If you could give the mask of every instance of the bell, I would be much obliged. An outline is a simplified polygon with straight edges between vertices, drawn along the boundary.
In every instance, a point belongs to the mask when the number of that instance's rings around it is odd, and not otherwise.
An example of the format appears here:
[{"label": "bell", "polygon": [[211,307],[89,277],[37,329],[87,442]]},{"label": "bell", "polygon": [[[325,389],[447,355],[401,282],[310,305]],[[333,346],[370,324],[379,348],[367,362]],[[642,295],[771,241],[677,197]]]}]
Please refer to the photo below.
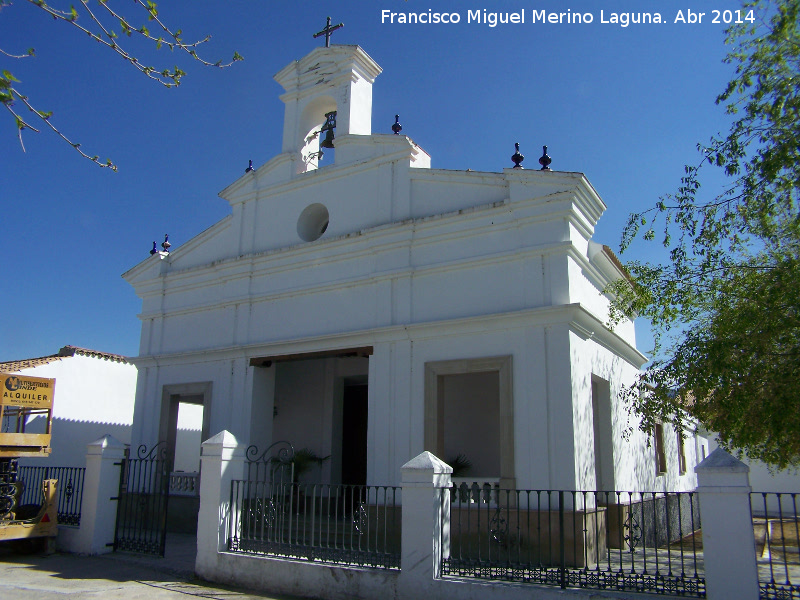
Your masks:
[{"label": "bell", "polygon": [[334,148],[334,134],[333,129],[327,129],[325,138],[320,144],[320,148],[327,148],[331,149]]}]

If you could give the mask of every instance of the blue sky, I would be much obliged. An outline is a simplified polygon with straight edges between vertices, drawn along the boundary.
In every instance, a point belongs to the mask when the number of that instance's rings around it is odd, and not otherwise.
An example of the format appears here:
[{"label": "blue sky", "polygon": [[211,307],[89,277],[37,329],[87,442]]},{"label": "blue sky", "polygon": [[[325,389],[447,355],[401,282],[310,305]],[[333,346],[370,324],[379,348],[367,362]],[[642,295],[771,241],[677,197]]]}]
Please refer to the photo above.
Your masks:
[{"label": "blue sky", "polygon": [[[253,0],[165,0],[159,4],[160,16],[188,39],[214,35],[200,53],[213,62],[240,53],[246,59],[227,69],[208,69],[164,48],[159,53],[134,40],[121,40],[136,57],[161,69],[177,64],[188,73],[179,89],[164,89],[65,23],[55,22],[24,0],[0,9],[0,49],[16,54],[35,47],[36,57],[16,61],[0,55],[0,70],[11,70],[20,82],[17,86],[41,110],[54,111],[52,120],[89,153],[111,158],[119,167],[117,174],[94,166],[49,132],[23,134],[26,152],[20,148],[14,123],[5,110],[0,116],[0,247],[4,255],[0,361],[52,354],[66,344],[134,356],[138,353],[140,301],[120,275],[149,256],[147,251],[168,232],[174,249],[224,217],[230,209],[216,194],[242,174],[250,158],[258,167],[280,152],[283,112],[280,87],[271,76],[322,43],[311,38],[329,16],[346,26],[333,34],[333,43],[361,45],[384,69],[373,87],[373,132],[389,133],[397,112],[404,131],[431,155],[433,168],[499,171],[509,166],[517,142],[532,169],[546,144],[556,170],[584,172],[608,206],[594,237],[617,250],[627,214],[653,205],[659,196],[676,189],[685,164],[699,161],[695,145],[726,129],[729,119],[713,101],[733,74],[725,63],[724,24],[712,24],[712,10],[737,9],[737,2],[617,0],[560,2],[485,0],[339,0],[284,3]],[[461,14],[460,24],[405,25],[381,23],[382,10],[425,13],[429,10]],[[592,24],[531,24],[531,9],[593,13]],[[467,22],[467,10],[526,12],[526,23],[492,26]],[[600,10],[608,21],[612,12],[660,12],[665,23],[622,26],[600,22]],[[678,10],[707,13],[700,24],[673,23]],[[135,24],[145,22],[129,2],[115,2]],[[650,249],[638,247],[622,256],[623,260],[649,256]],[[648,350],[646,324],[639,328],[642,350]]]}]

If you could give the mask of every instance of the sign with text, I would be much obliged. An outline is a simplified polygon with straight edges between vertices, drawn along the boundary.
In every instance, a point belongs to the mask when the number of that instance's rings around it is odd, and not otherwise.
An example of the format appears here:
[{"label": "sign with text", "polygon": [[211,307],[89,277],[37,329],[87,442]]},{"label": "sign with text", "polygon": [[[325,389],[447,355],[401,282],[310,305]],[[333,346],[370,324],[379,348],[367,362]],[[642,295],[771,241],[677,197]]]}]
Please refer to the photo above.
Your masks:
[{"label": "sign with text", "polygon": [[8,374],[0,373],[0,404],[18,406],[26,408],[47,409],[52,407],[55,383],[55,379]]}]

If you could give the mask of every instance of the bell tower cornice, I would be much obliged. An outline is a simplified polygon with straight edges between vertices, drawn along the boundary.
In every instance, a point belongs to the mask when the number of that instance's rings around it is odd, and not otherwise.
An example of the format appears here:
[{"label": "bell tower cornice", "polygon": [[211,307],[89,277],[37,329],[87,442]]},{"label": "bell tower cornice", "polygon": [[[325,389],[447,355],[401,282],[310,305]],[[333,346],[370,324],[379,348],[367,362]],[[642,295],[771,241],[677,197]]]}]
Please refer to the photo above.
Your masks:
[{"label": "bell tower cornice", "polygon": [[312,92],[319,86],[336,85],[347,80],[355,82],[362,78],[371,85],[383,69],[358,45],[334,45],[333,46],[316,48],[303,58],[292,62],[273,77],[285,89],[286,94],[281,98],[295,94],[300,98]]},{"label": "bell tower cornice", "polygon": [[[328,114],[335,113],[335,135],[371,135],[372,105],[372,84],[383,69],[358,45],[333,45],[315,49],[303,58],[292,62],[273,77],[284,88],[285,93],[279,97],[285,103],[285,110],[282,152],[291,154],[296,165],[295,172],[300,173],[316,169],[319,161],[320,136]],[[325,132],[332,138],[334,132]]]}]

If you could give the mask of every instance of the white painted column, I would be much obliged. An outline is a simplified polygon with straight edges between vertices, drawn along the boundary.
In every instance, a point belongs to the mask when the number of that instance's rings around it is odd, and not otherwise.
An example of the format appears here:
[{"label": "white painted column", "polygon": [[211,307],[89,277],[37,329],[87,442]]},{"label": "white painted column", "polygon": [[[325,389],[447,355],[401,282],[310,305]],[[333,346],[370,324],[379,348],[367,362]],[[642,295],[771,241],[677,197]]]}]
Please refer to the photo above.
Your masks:
[{"label": "white painted column", "polygon": [[719,447],[696,467],[701,515],[707,598],[711,600],[758,600],[759,590],[754,536],[750,506],[749,467]]},{"label": "white painted column", "polygon": [[244,478],[244,446],[239,444],[235,436],[227,431],[222,431],[203,443],[201,455],[201,468],[202,476],[200,490],[200,502],[197,533],[197,553],[195,571],[201,577],[214,574],[217,566],[217,553],[226,549],[230,512],[231,480]]},{"label": "white painted column", "polygon": [[75,553],[98,554],[111,552],[113,549],[118,501],[110,501],[119,496],[120,464],[124,457],[125,445],[109,434],[87,445],[86,468],[84,479],[80,527],[75,534],[69,536],[68,550]]},{"label": "white painted column", "polygon": [[[402,536],[401,567],[399,586],[402,598],[424,598],[433,596],[433,580],[441,577],[441,559],[449,556],[450,518],[450,502],[442,502],[451,484],[452,468],[428,451],[424,451],[401,467],[402,491]],[[440,518],[442,510],[446,513]]]}]

